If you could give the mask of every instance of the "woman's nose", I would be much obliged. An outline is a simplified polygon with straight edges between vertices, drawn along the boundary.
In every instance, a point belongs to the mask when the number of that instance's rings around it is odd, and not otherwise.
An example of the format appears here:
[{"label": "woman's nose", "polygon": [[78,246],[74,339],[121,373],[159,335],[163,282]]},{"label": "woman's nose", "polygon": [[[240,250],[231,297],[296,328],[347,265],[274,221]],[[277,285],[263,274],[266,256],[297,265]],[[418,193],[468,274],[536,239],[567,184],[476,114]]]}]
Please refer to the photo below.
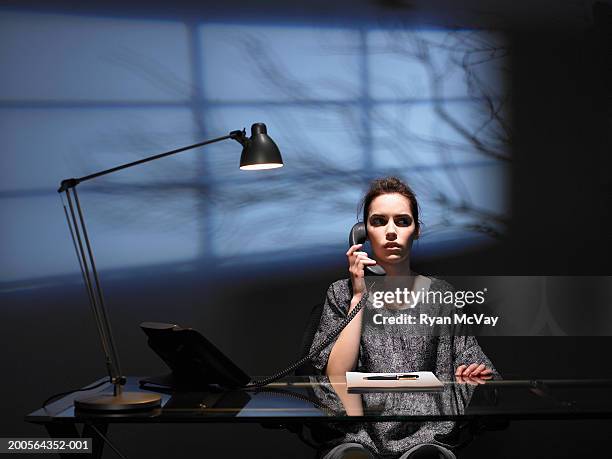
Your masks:
[{"label": "woman's nose", "polygon": [[386,238],[389,240],[395,240],[397,237],[397,233],[396,228],[394,223],[391,223],[387,225],[386,230]]}]

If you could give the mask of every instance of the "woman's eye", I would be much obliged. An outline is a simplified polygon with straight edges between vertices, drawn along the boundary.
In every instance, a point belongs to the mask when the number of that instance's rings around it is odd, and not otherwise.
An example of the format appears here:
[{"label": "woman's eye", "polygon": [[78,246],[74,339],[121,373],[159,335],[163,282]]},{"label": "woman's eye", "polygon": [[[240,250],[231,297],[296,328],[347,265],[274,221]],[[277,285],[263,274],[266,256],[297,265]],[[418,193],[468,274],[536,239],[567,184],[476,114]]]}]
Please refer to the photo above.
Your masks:
[{"label": "woman's eye", "polygon": [[402,217],[396,220],[396,224],[399,226],[410,226],[412,222],[412,219],[409,217]]},{"label": "woman's eye", "polygon": [[385,224],[385,220],[379,217],[375,217],[371,219],[371,224],[374,226],[378,226],[383,225]]}]

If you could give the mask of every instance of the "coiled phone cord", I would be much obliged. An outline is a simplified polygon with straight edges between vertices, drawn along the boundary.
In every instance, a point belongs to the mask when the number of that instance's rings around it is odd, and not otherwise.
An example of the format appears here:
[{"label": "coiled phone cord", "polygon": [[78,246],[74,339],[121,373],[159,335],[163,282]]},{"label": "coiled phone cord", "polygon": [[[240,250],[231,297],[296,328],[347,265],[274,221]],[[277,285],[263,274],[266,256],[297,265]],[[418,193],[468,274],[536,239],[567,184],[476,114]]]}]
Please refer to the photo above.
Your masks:
[{"label": "coiled phone cord", "polygon": [[280,379],[306,363],[318,354],[333,341],[348,324],[359,312],[365,304],[368,296],[366,292],[361,300],[342,322],[335,327],[328,337],[308,354],[281,371],[271,376],[261,380],[254,380],[245,386],[247,388],[265,386]]}]

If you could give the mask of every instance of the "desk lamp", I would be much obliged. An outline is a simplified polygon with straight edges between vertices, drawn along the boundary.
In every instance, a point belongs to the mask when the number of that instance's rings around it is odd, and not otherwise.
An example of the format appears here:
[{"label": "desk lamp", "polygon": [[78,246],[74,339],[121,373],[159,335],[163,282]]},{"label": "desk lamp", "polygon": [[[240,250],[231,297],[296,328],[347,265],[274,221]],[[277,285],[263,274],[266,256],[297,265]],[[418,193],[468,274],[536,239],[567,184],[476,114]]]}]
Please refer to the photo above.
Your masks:
[{"label": "desk lamp", "polygon": [[243,147],[240,160],[240,170],[261,170],[282,167],[283,163],[280,152],[273,140],[268,136],[265,124],[257,123],[251,126],[251,137],[246,137],[245,129],[232,131],[227,135],[170,151],[118,166],[82,177],[66,179],[61,182],[58,193],[65,194],[68,204],[68,210],[64,204],[64,210],[90,303],[94,316],[105,357],[107,371],[113,386],[113,393],[80,398],[75,399],[75,408],[84,410],[106,412],[117,412],[152,408],[160,405],[161,397],[156,394],[123,391],[123,386],[127,381],[122,372],[107,313],[93,254],[76,188],[78,184],[101,176],[202,146],[228,139],[237,140]]}]

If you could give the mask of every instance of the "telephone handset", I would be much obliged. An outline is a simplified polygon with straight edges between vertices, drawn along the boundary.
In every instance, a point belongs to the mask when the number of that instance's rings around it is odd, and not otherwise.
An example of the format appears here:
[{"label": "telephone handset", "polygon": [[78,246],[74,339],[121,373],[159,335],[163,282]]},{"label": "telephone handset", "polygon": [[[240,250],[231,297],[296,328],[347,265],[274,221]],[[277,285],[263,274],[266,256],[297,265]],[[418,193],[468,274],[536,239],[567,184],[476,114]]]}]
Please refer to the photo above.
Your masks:
[{"label": "telephone handset", "polygon": [[[356,244],[362,244],[366,242],[367,238],[367,231],[365,223],[361,222],[357,222],[352,228],[349,235],[349,246],[352,246]],[[382,276],[387,275],[383,267],[379,265],[368,266],[365,266],[365,274],[368,275],[369,274],[378,276]]]}]

